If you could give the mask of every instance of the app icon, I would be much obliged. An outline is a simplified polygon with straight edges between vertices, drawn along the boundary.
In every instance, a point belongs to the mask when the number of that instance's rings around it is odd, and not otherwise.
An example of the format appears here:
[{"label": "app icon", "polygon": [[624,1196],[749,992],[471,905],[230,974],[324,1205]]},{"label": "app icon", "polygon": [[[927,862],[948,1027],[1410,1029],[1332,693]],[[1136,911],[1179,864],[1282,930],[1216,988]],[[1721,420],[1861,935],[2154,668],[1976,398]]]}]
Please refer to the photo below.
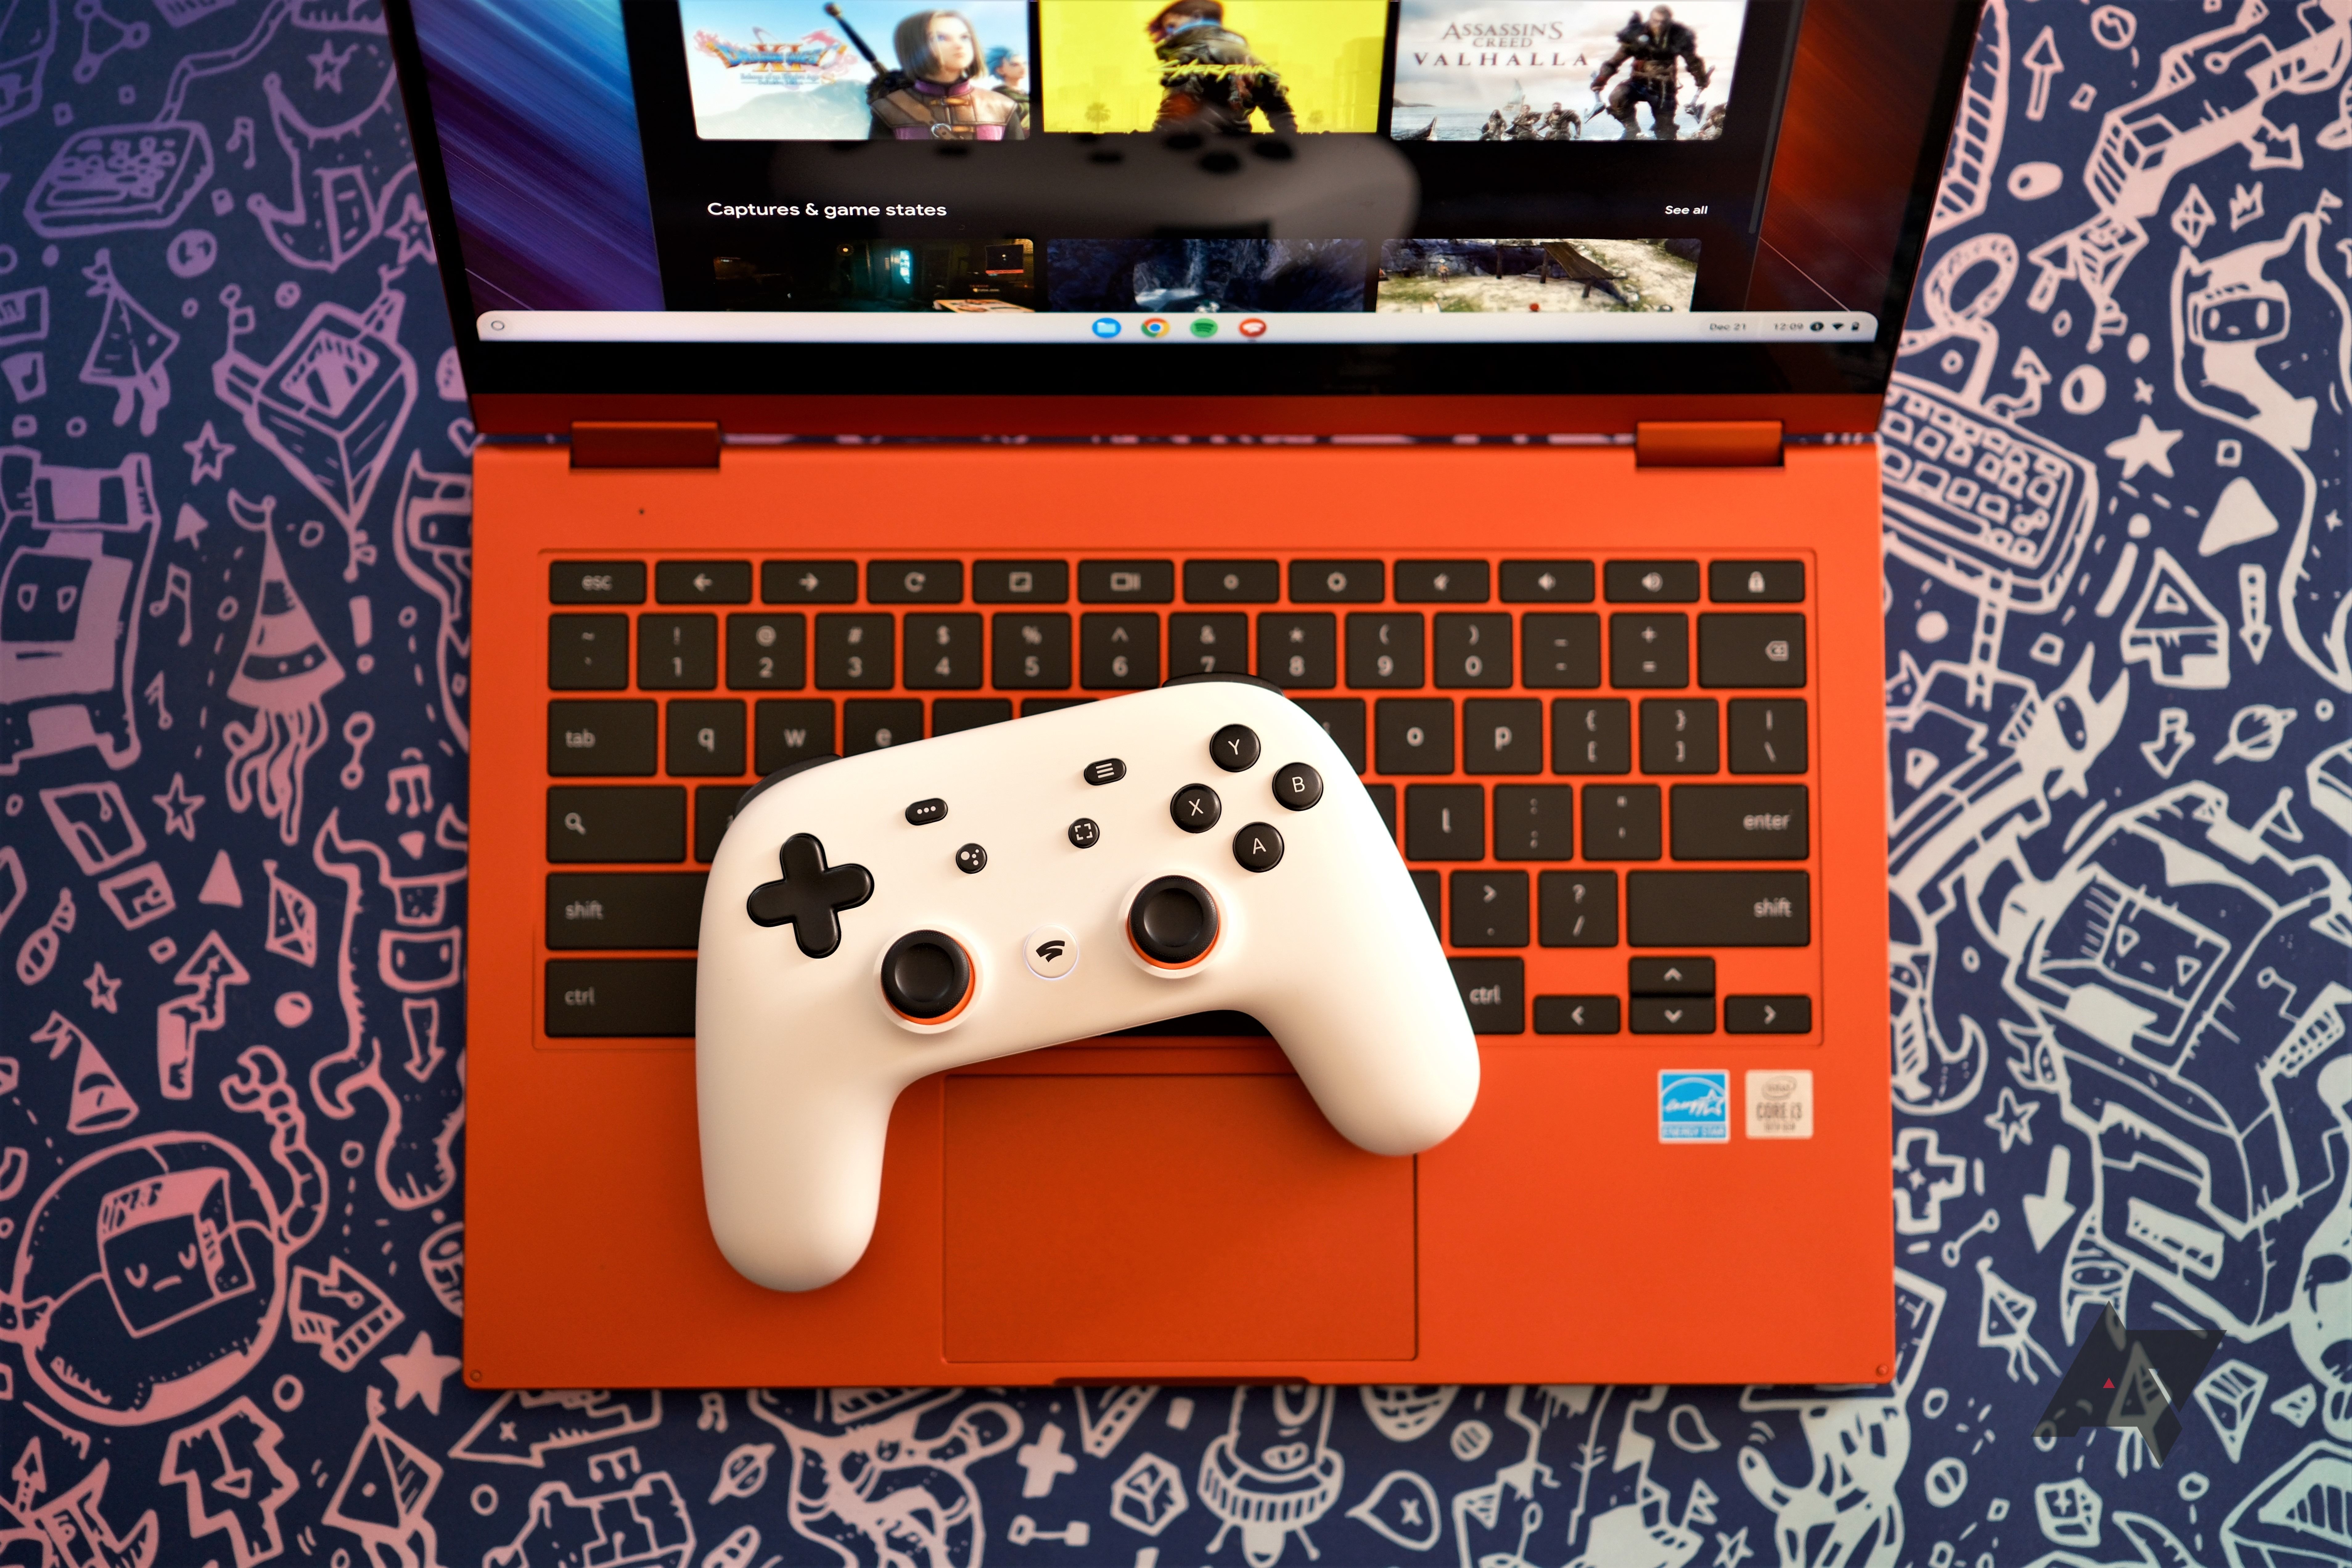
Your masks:
[{"label": "app icon", "polygon": [[1218,332],[1218,324],[1214,317],[1200,316],[1192,321],[1189,331],[1195,338],[1204,340],[1213,337]]},{"label": "app icon", "polygon": [[1169,330],[1169,322],[1164,319],[1154,317],[1144,321],[1141,328],[1143,334],[1148,338],[1157,339],[1166,334]]},{"label": "app icon", "polygon": [[1118,336],[1121,329],[1120,323],[1113,318],[1104,317],[1095,321],[1092,324],[1093,334],[1099,339],[1108,340]]},{"label": "app icon", "polygon": [[1267,329],[1267,324],[1263,319],[1255,318],[1244,319],[1239,324],[1238,330],[1244,338],[1254,339],[1264,335]]}]

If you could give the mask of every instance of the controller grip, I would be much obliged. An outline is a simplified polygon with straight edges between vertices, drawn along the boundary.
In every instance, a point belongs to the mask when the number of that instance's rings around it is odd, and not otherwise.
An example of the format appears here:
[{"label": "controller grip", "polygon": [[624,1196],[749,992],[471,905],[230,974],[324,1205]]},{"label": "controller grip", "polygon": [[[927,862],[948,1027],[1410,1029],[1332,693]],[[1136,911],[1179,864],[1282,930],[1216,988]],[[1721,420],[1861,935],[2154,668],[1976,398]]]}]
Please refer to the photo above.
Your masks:
[{"label": "controller grip", "polygon": [[849,1271],[867,1249],[877,1215],[888,1118],[900,1084],[868,1074],[825,1073],[824,1049],[793,1049],[789,1028],[778,1028],[756,1040],[731,1040],[725,1030],[697,1051],[704,1194],[710,1230],[728,1263],[745,1278],[772,1290],[804,1291],[829,1284]]}]

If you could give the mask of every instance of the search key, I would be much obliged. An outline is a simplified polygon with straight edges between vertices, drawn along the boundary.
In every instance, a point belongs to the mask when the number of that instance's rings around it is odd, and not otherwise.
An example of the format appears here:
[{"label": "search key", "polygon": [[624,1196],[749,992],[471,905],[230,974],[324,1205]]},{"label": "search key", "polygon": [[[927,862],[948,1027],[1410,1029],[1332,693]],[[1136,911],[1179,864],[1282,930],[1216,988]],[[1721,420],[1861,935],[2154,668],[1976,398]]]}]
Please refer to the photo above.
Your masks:
[{"label": "search key", "polygon": [[548,791],[546,858],[559,863],[677,863],[686,858],[686,790],[680,785],[558,786]]}]

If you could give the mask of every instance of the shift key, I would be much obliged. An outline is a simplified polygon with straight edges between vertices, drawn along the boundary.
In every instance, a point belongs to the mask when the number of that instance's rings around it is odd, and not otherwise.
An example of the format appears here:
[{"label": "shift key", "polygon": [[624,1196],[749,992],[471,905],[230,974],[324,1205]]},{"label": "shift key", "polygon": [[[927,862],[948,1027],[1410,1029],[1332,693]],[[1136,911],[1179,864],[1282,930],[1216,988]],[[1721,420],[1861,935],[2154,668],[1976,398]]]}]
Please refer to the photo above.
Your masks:
[{"label": "shift key", "polygon": [[618,785],[614,786],[556,786],[548,790],[546,858],[558,863],[675,863],[686,856],[686,789],[677,785]]},{"label": "shift key", "polygon": [[1804,871],[1631,871],[1627,877],[1626,938],[1632,946],[1681,948],[1803,946],[1810,942],[1810,876]]}]

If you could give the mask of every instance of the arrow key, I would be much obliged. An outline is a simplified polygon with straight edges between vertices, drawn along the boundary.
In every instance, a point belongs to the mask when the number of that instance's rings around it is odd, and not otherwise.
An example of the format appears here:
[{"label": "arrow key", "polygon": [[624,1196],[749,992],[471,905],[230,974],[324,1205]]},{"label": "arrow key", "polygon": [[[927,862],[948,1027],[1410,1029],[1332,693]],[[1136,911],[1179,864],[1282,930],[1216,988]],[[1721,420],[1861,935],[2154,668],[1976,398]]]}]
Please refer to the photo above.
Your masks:
[{"label": "arrow key", "polygon": [[1621,1003],[1614,995],[1542,995],[1534,1000],[1535,1032],[1539,1035],[1591,1035],[1614,1036],[1621,1031]]},{"label": "arrow key", "polygon": [[782,560],[762,562],[761,571],[761,597],[766,604],[853,604],[857,596],[859,572],[856,561],[832,561]]},{"label": "arrow key", "polygon": [[1724,1024],[1727,1032],[1734,1034],[1807,1034],[1812,1029],[1812,1005],[1809,995],[1738,995],[1726,998],[1724,1005]]},{"label": "arrow key", "polygon": [[673,561],[656,563],[656,602],[666,604],[749,604],[751,596],[751,563],[744,561]]},{"label": "arrow key", "polygon": [[1710,957],[1678,956],[1654,958],[1632,958],[1628,963],[1629,993],[1635,996],[1712,996],[1716,989],[1716,961]]},{"label": "arrow key", "polygon": [[1634,995],[1630,1000],[1630,1021],[1633,1034],[1714,1034],[1716,1027],[1714,1002],[1711,996],[1653,996]]}]

